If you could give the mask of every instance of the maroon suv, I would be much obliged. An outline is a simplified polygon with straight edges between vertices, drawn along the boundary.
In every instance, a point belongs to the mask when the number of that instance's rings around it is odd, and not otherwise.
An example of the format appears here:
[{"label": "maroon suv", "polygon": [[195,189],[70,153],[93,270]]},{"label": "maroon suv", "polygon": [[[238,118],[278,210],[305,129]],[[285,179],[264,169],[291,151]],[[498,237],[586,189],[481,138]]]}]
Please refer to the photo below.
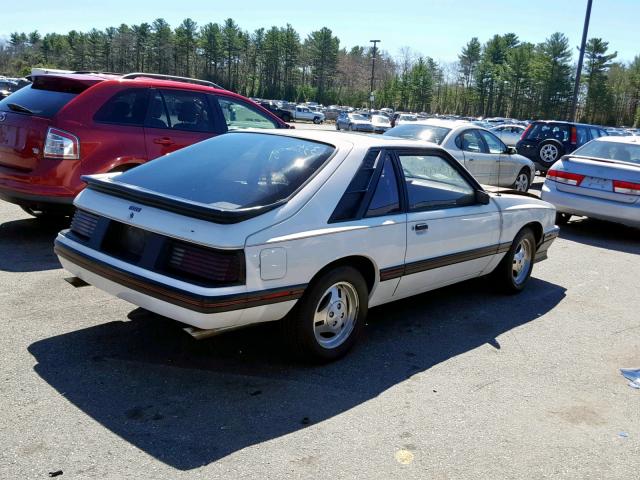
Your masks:
[{"label": "maroon suv", "polygon": [[288,128],[287,124],[265,109],[248,99],[220,88],[209,82],[147,74],[116,75],[88,73],[44,74],[31,77],[33,83],[0,101],[0,198],[19,205],[27,212],[37,216],[65,214],[69,212],[73,199],[84,187],[81,175],[126,170],[150,160],[213,136],[238,128]]}]

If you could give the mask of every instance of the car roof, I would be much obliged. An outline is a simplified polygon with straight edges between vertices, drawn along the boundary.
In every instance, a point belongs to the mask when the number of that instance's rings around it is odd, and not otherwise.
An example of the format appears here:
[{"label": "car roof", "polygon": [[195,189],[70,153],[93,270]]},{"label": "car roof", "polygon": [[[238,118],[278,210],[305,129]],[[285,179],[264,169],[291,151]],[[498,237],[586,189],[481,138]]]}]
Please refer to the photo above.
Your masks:
[{"label": "car roof", "polygon": [[116,82],[126,82],[141,86],[148,87],[173,88],[186,90],[223,93],[232,96],[244,99],[241,95],[236,94],[227,90],[206,85],[201,85],[177,80],[153,78],[142,75],[129,79],[122,78],[121,74],[114,73],[90,72],[59,73],[35,73],[31,75],[32,78],[39,77],[66,78],[75,80],[82,83],[92,84],[105,81]]},{"label": "car roof", "polygon": [[636,145],[640,145],[640,136],[602,136],[593,140],[597,141],[615,143],[631,144]]},{"label": "car roof", "polygon": [[589,127],[592,127],[604,129],[605,128],[598,125],[575,122],[570,121],[554,120],[535,120],[531,122],[532,124],[539,123],[559,124],[574,125]]},{"label": "car roof", "polygon": [[381,148],[390,147],[401,148],[405,147],[410,148],[414,148],[418,146],[433,148],[444,149],[437,144],[425,141],[401,138],[397,137],[365,134],[360,133],[340,132],[334,130],[288,129],[247,129],[233,131],[232,134],[257,133],[284,136],[325,143],[339,147],[344,147],[348,145],[359,146],[366,148]]},{"label": "car roof", "polygon": [[447,128],[454,129],[461,126],[471,126],[476,127],[483,128],[465,120],[456,120],[444,119],[430,118],[423,120],[419,121],[418,124],[438,126]]}]

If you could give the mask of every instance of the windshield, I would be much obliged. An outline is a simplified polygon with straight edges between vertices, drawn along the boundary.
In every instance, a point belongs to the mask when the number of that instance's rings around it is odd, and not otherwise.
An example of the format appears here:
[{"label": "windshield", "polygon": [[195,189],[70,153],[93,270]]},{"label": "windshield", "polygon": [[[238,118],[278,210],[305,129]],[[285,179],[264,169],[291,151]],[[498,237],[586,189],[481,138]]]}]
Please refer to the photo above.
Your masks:
[{"label": "windshield", "polygon": [[595,140],[588,143],[574,151],[572,155],[604,159],[605,160],[615,160],[632,163],[640,164],[640,143],[628,143],[605,141],[599,141]]},{"label": "windshield", "polygon": [[411,115],[400,115],[399,118],[400,121],[417,121],[417,116]]},{"label": "windshield", "polygon": [[405,124],[393,128],[384,133],[385,136],[391,136],[409,139],[415,139],[427,141],[438,144],[442,143],[447,135],[452,130],[448,128],[430,125],[425,125]]},{"label": "windshield", "polygon": [[208,205],[221,210],[232,210],[269,205],[289,197],[324,164],[334,151],[333,147],[323,144],[291,137],[253,133],[228,133],[193,145],[162,157],[124,173],[114,178],[114,182],[138,187],[162,194]]}]

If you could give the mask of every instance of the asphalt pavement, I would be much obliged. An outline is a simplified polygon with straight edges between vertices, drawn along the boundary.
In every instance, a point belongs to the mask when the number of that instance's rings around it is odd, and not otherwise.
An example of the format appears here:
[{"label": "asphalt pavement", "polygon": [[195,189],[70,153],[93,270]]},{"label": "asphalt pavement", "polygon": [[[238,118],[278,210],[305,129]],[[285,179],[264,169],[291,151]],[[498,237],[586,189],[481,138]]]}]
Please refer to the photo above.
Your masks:
[{"label": "asphalt pavement", "polygon": [[630,388],[618,368],[640,366],[640,231],[580,218],[563,228],[546,261],[536,265],[528,289],[520,295],[502,296],[483,278],[373,309],[358,347],[342,360],[320,368],[296,363],[287,356],[275,325],[265,325],[197,342],[185,334],[176,323],[135,308],[92,287],[72,288],[52,251],[53,238],[62,225],[46,225],[13,206],[0,201],[0,478],[37,480],[57,473],[61,479],[218,479],[354,479],[503,479],[507,478],[636,479],[640,476],[640,391]]}]

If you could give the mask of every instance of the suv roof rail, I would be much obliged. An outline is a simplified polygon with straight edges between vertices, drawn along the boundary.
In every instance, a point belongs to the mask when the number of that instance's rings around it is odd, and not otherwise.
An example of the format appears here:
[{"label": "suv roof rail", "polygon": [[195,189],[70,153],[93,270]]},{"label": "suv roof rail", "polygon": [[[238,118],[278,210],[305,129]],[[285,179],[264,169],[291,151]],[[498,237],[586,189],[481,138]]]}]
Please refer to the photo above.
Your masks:
[{"label": "suv roof rail", "polygon": [[169,80],[194,84],[213,87],[219,89],[224,89],[224,88],[215,83],[210,81],[185,77],[170,75],[136,72],[123,75],[121,79],[134,79],[140,77],[144,77],[161,80]]}]

